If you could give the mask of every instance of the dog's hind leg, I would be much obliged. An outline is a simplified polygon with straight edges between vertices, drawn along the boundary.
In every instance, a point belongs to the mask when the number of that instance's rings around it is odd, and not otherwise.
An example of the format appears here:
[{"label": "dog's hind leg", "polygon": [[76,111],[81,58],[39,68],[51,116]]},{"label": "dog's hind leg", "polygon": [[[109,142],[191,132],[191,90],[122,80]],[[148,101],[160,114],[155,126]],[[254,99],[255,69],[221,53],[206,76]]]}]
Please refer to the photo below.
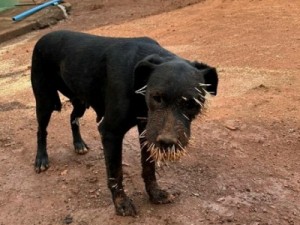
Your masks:
[{"label": "dog's hind leg", "polygon": [[75,150],[75,152],[79,154],[83,154],[87,153],[89,148],[88,147],[82,138],[80,132],[79,122],[79,118],[82,117],[86,109],[86,105],[79,100],[79,99],[76,98],[71,100],[73,107],[74,107],[70,117],[71,128],[72,130],[73,142]]},{"label": "dog's hind leg", "polygon": [[50,109],[43,109],[40,107],[38,105],[36,111],[38,124],[37,141],[38,146],[37,151],[35,162],[35,169],[37,173],[39,173],[47,169],[48,169],[49,165],[48,159],[47,148],[47,132],[46,130],[49,123],[52,112],[52,110]]},{"label": "dog's hind leg", "polygon": [[36,115],[38,124],[37,141],[37,152],[35,162],[35,169],[37,173],[39,173],[46,170],[49,166],[47,150],[47,127],[50,121],[51,115],[54,110],[60,111],[61,107],[61,103],[57,92],[55,88],[44,80],[42,79],[36,79],[34,71],[33,73],[32,80],[32,85],[34,93],[36,100]]},{"label": "dog's hind leg", "polygon": [[33,86],[34,93],[36,100],[36,115],[38,124],[37,141],[37,152],[35,162],[35,169],[37,173],[39,173],[46,170],[49,166],[47,150],[47,127],[50,121],[51,115],[54,110],[60,110],[61,105],[57,91],[49,86],[45,85],[45,86],[41,85],[44,83],[40,82],[38,85],[33,78],[32,86]]},{"label": "dog's hind leg", "polygon": [[31,81],[34,94],[36,101],[36,115],[38,124],[37,141],[37,152],[35,162],[35,169],[37,173],[39,173],[47,169],[49,166],[47,150],[47,127],[49,123],[51,115],[54,110],[59,111],[61,110],[61,104],[55,83],[55,82],[51,76],[53,73],[55,76],[55,71],[51,70],[49,66],[43,64],[43,59],[34,53],[32,66],[31,77]]}]

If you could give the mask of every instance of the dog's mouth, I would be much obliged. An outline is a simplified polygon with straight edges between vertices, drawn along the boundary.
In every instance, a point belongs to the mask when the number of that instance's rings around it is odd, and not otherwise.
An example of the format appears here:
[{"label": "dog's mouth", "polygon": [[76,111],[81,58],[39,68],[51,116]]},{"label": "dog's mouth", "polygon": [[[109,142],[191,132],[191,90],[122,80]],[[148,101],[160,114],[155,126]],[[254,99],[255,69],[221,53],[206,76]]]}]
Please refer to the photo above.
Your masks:
[{"label": "dog's mouth", "polygon": [[141,142],[141,146],[145,152],[145,149],[149,154],[148,158],[145,160],[150,161],[155,161],[159,166],[161,162],[162,163],[173,162],[180,160],[183,156],[188,155],[188,153],[186,149],[189,143],[189,135],[185,132],[183,132],[183,135],[179,137],[175,137],[171,135],[163,135],[162,137],[153,135],[147,136],[149,135],[146,129],[140,134],[139,138]]},{"label": "dog's mouth", "polygon": [[187,154],[186,148],[184,147],[179,143],[172,145],[168,147],[161,147],[155,144],[156,143],[152,143],[147,145],[147,150],[150,154],[149,158],[146,160],[153,160],[157,162],[158,164],[161,162],[167,162],[167,161],[171,162],[178,161],[179,159]]}]

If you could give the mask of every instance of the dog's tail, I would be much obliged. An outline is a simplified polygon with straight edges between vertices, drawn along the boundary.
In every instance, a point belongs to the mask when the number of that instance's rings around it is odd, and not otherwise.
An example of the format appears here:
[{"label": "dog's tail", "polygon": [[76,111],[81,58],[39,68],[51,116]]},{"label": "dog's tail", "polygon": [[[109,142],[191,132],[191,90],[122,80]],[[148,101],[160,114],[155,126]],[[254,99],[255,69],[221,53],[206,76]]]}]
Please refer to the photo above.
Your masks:
[{"label": "dog's tail", "polygon": [[62,106],[58,91],[59,87],[59,83],[61,78],[59,76],[59,70],[54,67],[56,66],[46,63],[48,60],[44,60],[43,57],[35,47],[32,58],[31,75],[31,82],[34,95],[36,100],[36,104],[37,108],[48,110],[52,110],[59,111],[61,110]]}]

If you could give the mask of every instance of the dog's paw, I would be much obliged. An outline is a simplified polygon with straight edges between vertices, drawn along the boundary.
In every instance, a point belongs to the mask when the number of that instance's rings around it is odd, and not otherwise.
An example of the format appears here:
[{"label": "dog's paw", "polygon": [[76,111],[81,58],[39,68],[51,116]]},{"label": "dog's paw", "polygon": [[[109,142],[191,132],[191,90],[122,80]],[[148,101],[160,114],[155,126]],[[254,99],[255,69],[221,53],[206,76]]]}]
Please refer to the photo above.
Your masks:
[{"label": "dog's paw", "polygon": [[35,165],[35,169],[36,173],[39,173],[45,171],[49,168],[48,155],[46,154],[44,155],[38,155],[36,156]]},{"label": "dog's paw", "polygon": [[74,148],[76,153],[79,154],[86,154],[88,152],[89,148],[85,142],[83,141],[77,141],[79,142],[74,142]]},{"label": "dog's paw", "polygon": [[175,196],[176,195],[171,194],[168,192],[164,190],[157,188],[153,189],[152,189],[149,194],[150,200],[152,203],[157,204],[165,204],[174,202]]},{"label": "dog's paw", "polygon": [[114,202],[115,204],[116,214],[122,216],[131,216],[135,217],[137,214],[136,209],[131,199],[126,196],[121,196],[123,197],[117,197]]}]

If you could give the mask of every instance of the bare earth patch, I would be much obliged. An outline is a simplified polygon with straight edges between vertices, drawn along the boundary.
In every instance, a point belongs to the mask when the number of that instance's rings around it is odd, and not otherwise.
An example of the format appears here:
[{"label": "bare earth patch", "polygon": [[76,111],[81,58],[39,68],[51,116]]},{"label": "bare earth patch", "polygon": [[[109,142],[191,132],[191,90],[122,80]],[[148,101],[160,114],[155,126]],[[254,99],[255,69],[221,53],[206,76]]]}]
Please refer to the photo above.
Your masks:
[{"label": "bare earth patch", "polygon": [[[300,1],[261,0],[153,1],[100,1],[96,4],[91,0],[85,1],[71,0],[73,10],[69,20],[49,29],[37,31],[0,45],[0,225],[19,224],[29,225],[38,224],[76,224],[80,225],[107,224],[244,224],[254,225],[263,224],[300,225],[300,51]],[[81,121],[83,137],[92,149],[87,155],[77,156],[72,148],[69,118],[71,108],[65,98],[62,113],[54,113],[49,127],[48,145],[51,167],[44,174],[35,174],[33,166],[36,150],[36,135],[35,104],[30,85],[30,63],[33,46],[40,36],[54,29],[73,29],[100,35],[115,36],[149,36],[155,38],[164,46],[178,54],[191,60],[203,61],[218,67],[220,78],[219,96],[212,98],[208,113],[193,124],[193,139],[188,156],[181,161],[159,169],[159,181],[161,186],[177,194],[175,202],[169,205],[154,205],[149,202],[141,177],[140,155],[136,129],[130,130],[124,142],[124,168],[126,189],[138,208],[138,218],[125,218],[116,216],[109,192],[106,185],[106,175],[102,148],[97,130],[95,115],[90,109]]]}]

